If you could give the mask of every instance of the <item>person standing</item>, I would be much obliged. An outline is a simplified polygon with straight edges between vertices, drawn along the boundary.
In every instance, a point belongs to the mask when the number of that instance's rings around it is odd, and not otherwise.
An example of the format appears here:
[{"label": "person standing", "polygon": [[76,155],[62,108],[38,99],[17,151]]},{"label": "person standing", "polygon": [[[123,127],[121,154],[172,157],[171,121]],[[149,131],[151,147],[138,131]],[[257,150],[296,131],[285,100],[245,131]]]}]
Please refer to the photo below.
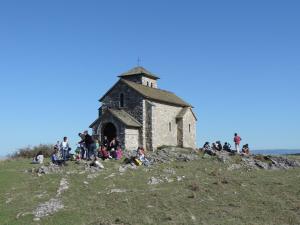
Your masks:
[{"label": "person standing", "polygon": [[81,141],[79,142],[78,143],[80,147],[81,151],[80,150],[81,158],[82,159],[86,159],[86,152],[85,139],[85,135],[81,133],[79,133],[78,136],[80,137]]},{"label": "person standing", "polygon": [[86,131],[84,132],[85,138],[84,140],[85,144],[85,145],[87,149],[87,160],[91,160],[91,158],[94,154],[95,157],[95,152],[96,148],[95,143],[92,136],[88,134],[88,131]]},{"label": "person standing", "polygon": [[239,148],[240,144],[241,140],[242,140],[240,136],[236,133],[235,132],[234,137],[235,149],[238,154],[240,153],[240,146]]},{"label": "person standing", "polygon": [[69,152],[71,149],[68,142],[68,138],[66,137],[64,137],[60,147],[61,148],[61,152],[63,160],[66,161],[69,155]]}]

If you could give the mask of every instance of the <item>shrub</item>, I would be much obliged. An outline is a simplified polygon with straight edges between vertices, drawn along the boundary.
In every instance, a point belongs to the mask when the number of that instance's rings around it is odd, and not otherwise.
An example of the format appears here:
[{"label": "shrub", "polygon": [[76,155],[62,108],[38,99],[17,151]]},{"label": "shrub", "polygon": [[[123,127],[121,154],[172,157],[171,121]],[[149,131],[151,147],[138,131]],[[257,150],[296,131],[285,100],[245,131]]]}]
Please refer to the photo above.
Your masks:
[{"label": "shrub", "polygon": [[39,144],[41,145],[31,147],[31,146],[26,147],[18,149],[16,152],[10,155],[9,154],[9,158],[14,158],[12,159],[21,158],[34,158],[40,150],[44,156],[45,157],[50,157],[53,151],[53,145],[47,144]]}]

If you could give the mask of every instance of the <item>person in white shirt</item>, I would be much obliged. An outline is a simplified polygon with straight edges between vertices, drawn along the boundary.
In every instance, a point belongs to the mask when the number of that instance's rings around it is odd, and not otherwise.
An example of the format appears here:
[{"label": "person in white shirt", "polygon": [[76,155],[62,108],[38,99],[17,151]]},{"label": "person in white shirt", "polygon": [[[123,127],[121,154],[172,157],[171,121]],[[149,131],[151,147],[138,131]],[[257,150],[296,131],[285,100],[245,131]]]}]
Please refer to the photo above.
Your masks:
[{"label": "person in white shirt", "polygon": [[69,153],[69,151],[72,149],[69,147],[68,138],[66,137],[64,137],[60,147],[62,157],[64,161],[66,161],[68,157]]},{"label": "person in white shirt", "polygon": [[42,151],[39,151],[38,153],[34,158],[32,163],[35,164],[43,164],[44,160],[44,155],[43,157]]}]

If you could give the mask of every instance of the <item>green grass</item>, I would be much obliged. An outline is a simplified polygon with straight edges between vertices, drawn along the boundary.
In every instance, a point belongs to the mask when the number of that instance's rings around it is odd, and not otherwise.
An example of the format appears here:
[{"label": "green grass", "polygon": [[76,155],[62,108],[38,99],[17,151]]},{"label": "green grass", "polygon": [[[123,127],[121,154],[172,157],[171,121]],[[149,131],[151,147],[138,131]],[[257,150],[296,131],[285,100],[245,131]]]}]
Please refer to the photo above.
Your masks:
[{"label": "green grass", "polygon": [[[66,173],[72,171],[82,171],[82,167],[71,163],[62,174],[46,175],[39,177],[30,173],[24,173],[25,170],[35,167],[29,164],[30,160],[23,160],[0,162],[0,224],[75,224],[225,224],[300,224],[300,168],[288,170],[272,171],[257,170],[249,172],[245,170],[233,171],[228,171],[227,166],[214,159],[202,159],[197,161],[187,162],[177,162],[162,164],[149,168],[140,167],[136,170],[129,170],[121,176],[118,169],[121,162],[115,161],[104,162],[105,168],[96,179],[87,179],[87,174]],[[62,177],[66,177],[70,186],[68,190],[62,194],[62,198],[65,208],[53,215],[44,218],[38,222],[34,222],[32,212],[40,203],[44,203],[56,195],[57,188]],[[158,177],[168,177],[175,180],[177,176],[186,176],[182,182],[165,183],[154,185],[147,185],[151,176]],[[165,168],[171,168],[177,171],[175,175],[164,173]],[[108,193],[113,189],[125,189],[126,193]],[[114,177],[108,178],[112,173],[116,173]],[[83,181],[89,181],[88,185],[84,185]]]}]

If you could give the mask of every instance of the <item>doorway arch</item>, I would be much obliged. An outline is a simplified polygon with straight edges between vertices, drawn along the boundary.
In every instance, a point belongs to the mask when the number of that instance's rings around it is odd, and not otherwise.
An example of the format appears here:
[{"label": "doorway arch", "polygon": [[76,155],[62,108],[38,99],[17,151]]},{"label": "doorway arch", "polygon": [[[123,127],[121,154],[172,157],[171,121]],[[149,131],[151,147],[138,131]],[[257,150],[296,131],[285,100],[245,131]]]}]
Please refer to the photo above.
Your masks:
[{"label": "doorway arch", "polygon": [[103,128],[102,137],[103,139],[101,140],[104,140],[104,136],[106,136],[108,138],[109,142],[114,138],[118,137],[117,136],[117,130],[114,124],[110,122],[105,124],[104,124]]}]

